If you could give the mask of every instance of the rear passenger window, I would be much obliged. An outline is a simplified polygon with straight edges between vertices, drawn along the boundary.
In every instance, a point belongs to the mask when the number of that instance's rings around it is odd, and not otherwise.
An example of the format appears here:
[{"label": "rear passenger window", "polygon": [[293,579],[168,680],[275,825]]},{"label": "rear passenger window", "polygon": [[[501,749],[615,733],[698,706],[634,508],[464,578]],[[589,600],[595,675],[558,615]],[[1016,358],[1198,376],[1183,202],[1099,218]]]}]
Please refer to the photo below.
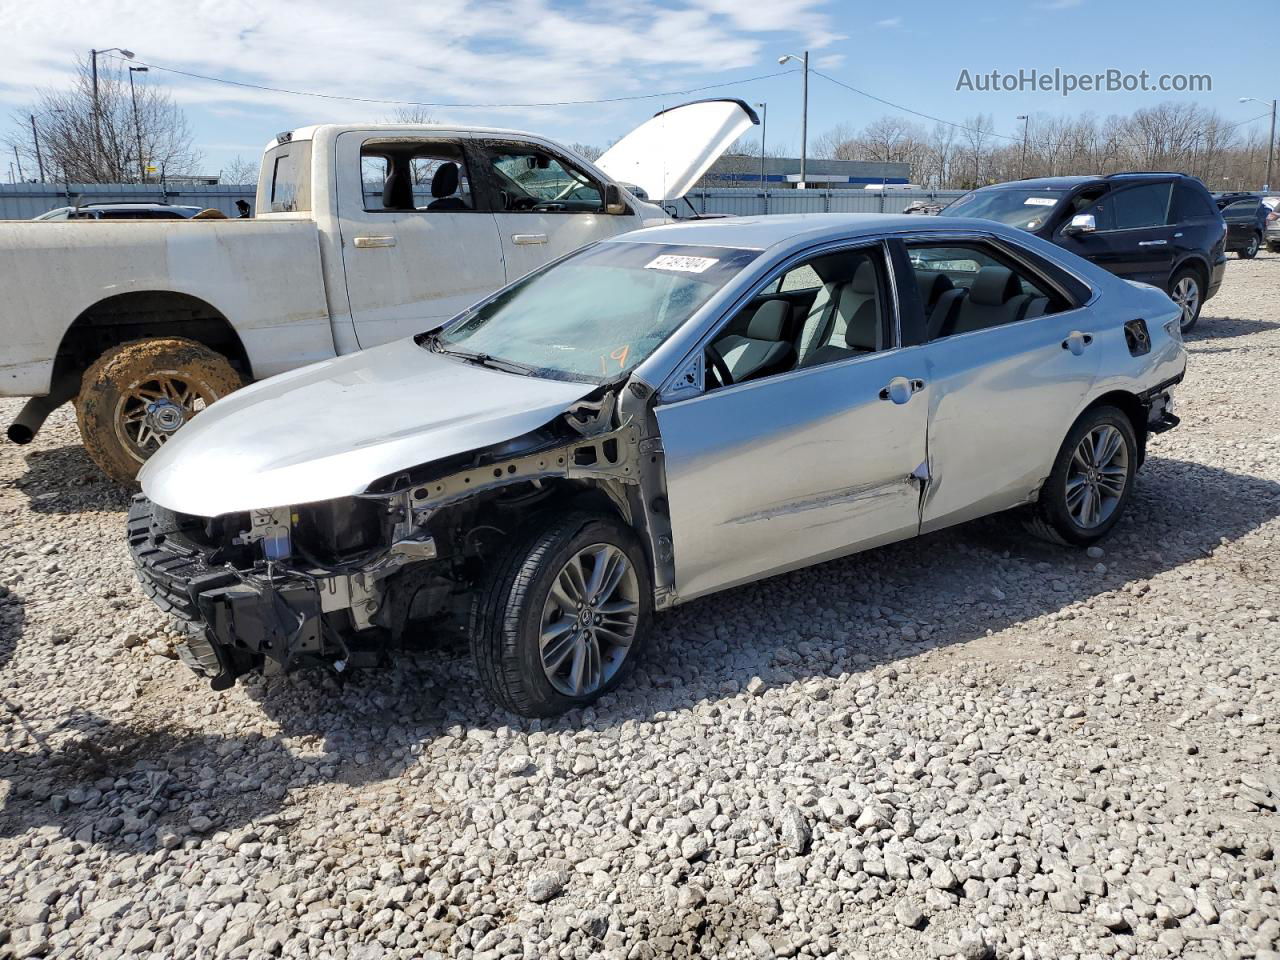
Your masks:
[{"label": "rear passenger window", "polygon": [[1166,225],[1170,207],[1171,182],[1137,185],[1117,191],[1112,195],[1111,201],[1116,230],[1133,229]]},{"label": "rear passenger window", "polygon": [[1175,185],[1168,223],[1173,224],[1213,217],[1215,211],[1210,199],[1204,192],[1184,182],[1180,182]]},{"label": "rear passenger window", "polygon": [[461,146],[456,143],[433,141],[400,141],[392,139],[376,139],[362,143],[360,160],[364,210],[371,212],[456,212],[474,209],[468,172]]},{"label": "rear passenger window", "polygon": [[909,246],[908,251],[925,319],[926,339],[931,341],[1058,312],[1070,305],[1046,283],[981,244],[965,245]]}]

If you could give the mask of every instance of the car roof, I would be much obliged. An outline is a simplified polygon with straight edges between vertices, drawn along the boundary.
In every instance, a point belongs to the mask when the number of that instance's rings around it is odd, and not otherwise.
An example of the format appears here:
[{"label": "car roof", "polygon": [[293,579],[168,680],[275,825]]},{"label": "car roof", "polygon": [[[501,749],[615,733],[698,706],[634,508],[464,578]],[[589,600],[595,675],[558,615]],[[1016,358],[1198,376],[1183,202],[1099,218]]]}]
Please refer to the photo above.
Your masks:
[{"label": "car roof", "polygon": [[104,201],[99,201],[82,204],[78,209],[149,210],[186,210],[190,209],[199,210],[203,208],[192,205],[182,205],[152,202]]},{"label": "car roof", "polygon": [[764,250],[783,244],[800,245],[898,232],[905,233],[941,230],[951,227],[963,227],[1015,238],[1026,235],[990,220],[953,217],[929,217],[866,213],[805,213],[683,221],[620,234],[606,242],[629,243],[654,243]]},{"label": "car roof", "polygon": [[1066,189],[1090,182],[1105,183],[1105,177],[1091,175],[1068,176],[1033,178],[1029,178],[989,185],[978,189],[985,190],[1020,189]]}]

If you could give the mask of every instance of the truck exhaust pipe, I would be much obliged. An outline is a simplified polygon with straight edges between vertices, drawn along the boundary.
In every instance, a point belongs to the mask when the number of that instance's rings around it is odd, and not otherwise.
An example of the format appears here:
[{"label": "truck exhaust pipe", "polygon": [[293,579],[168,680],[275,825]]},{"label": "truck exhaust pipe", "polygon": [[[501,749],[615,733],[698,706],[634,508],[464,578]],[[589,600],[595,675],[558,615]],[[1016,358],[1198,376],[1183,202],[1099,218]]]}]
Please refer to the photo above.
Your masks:
[{"label": "truck exhaust pipe", "polygon": [[80,377],[70,373],[52,384],[49,392],[46,396],[30,398],[19,414],[7,429],[7,436],[11,442],[22,445],[30,443],[51,413],[63,404],[77,396],[80,384]]}]

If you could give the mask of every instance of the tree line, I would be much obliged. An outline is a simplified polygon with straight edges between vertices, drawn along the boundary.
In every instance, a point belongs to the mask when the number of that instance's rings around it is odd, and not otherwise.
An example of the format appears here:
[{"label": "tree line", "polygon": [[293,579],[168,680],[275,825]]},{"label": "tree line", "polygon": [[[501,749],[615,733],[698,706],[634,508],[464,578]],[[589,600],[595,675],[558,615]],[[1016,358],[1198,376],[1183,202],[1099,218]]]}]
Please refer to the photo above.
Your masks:
[{"label": "tree line", "polygon": [[[1025,124],[1025,148],[1021,121],[1013,132],[997,131],[992,114],[978,114],[957,125],[938,123],[931,128],[910,119],[883,115],[859,129],[842,122],[810,142],[809,157],[830,159],[909,163],[912,182],[930,189],[964,189],[1026,177],[1113,173],[1122,171],[1175,170],[1199,177],[1212,190],[1257,189],[1265,179],[1268,150],[1266,123],[1255,129],[1223,117],[1216,111],[1191,103],[1169,102],[1103,118],[1089,113],[1074,116],[1030,115]],[[725,169],[742,174],[758,169],[759,141],[741,141],[732,148]],[[766,153],[774,157],[780,152],[772,147]]]}]

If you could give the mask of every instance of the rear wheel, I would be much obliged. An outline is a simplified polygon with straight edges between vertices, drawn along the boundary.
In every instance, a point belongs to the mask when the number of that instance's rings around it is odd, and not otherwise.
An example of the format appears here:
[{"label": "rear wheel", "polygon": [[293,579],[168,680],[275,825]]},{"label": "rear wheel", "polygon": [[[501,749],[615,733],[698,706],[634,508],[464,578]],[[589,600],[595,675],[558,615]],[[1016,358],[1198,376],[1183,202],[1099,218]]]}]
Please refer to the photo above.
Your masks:
[{"label": "rear wheel", "polygon": [[618,520],[602,514],[575,512],[544,525],[491,567],[473,601],[470,628],[471,646],[479,678],[489,697],[504,708],[527,717],[553,716],[590,703],[619,685],[633,666],[647,637],[652,617],[652,588],[647,558],[635,534]]},{"label": "rear wheel", "polygon": [[82,440],[90,457],[113,481],[131,483],[144,462],[192,417],[219,398],[243,386],[241,378],[223,356],[193,340],[175,337],[138,340],[109,349],[85,372],[75,407]]},{"label": "rear wheel", "polygon": [[1252,259],[1256,257],[1259,251],[1261,244],[1261,239],[1258,235],[1254,235],[1250,240],[1247,246],[1242,250],[1236,252],[1239,259]]},{"label": "rear wheel", "polygon": [[1170,283],[1168,294],[1181,310],[1180,326],[1184,335],[1196,325],[1203,302],[1203,289],[1198,273],[1192,269],[1184,269],[1175,274]]},{"label": "rear wheel", "polygon": [[1101,406],[1087,411],[1070,430],[1061,447],[1049,477],[1042,488],[1030,521],[1031,532],[1045,539],[1069,545],[1086,546],[1102,538],[1121,518],[1131,495],[1138,457],[1138,446],[1131,421],[1123,411],[1111,406]]}]

